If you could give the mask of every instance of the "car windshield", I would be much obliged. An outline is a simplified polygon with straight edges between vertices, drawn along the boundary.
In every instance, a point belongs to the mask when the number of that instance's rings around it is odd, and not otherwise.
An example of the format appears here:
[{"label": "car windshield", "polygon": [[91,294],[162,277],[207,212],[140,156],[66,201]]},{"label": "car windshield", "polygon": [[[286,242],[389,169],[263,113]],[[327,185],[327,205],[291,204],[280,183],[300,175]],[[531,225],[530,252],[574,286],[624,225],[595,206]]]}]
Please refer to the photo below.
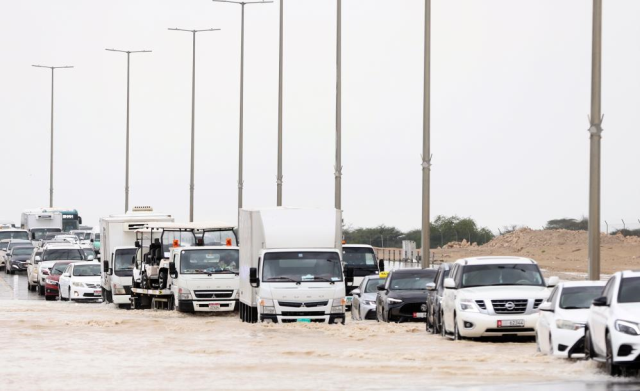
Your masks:
[{"label": "car windshield", "polygon": [[621,280],[620,288],[618,296],[618,303],[635,303],[640,302],[640,277],[628,277]]},{"label": "car windshield", "polygon": [[68,267],[68,263],[56,263],[53,267],[51,273],[53,275],[62,275],[67,268]]},{"label": "car windshield", "polygon": [[372,269],[377,270],[378,266],[373,249],[364,247],[365,248],[353,247],[343,247],[343,260],[347,266],[352,267],[360,267],[368,269]]},{"label": "car windshield", "polygon": [[462,278],[462,287],[474,287],[504,285],[517,285],[544,286],[544,280],[537,265],[533,264],[491,264],[487,265],[468,265],[464,266]]},{"label": "car windshield", "polygon": [[188,274],[202,274],[225,273],[238,273],[239,257],[238,249],[209,249],[207,250],[182,250],[180,256],[180,263],[181,273]]},{"label": "car windshield", "polygon": [[0,242],[0,250],[6,250],[7,248],[9,243],[7,242]]},{"label": "car windshield", "polygon": [[73,269],[73,276],[100,276],[101,274],[100,265],[98,264],[94,264],[96,265],[76,265]]},{"label": "car windshield", "polygon": [[365,288],[365,292],[363,293],[376,293],[377,291],[377,287],[385,282],[383,278],[371,278],[373,279],[369,279]]},{"label": "car windshield", "polygon": [[83,260],[84,258],[83,253],[78,249],[50,249],[45,251],[43,257],[43,261],[64,260]]},{"label": "car windshield", "polygon": [[[7,251],[9,251],[15,247],[26,247],[24,246],[30,247],[31,243],[32,242],[26,241],[24,242],[15,242],[9,243],[9,245],[7,247]],[[31,248],[33,248],[32,246]]]},{"label": "car windshield", "polygon": [[35,240],[40,240],[45,239],[48,233],[53,237],[55,237],[56,233],[60,233],[62,229],[54,228],[36,228],[31,230],[31,232],[33,235]]},{"label": "car windshield", "polygon": [[227,244],[227,239],[230,239],[231,241],[230,245],[237,246],[236,236],[232,230],[226,230],[222,231],[204,232],[203,239],[204,246],[218,246],[223,245],[223,246]]},{"label": "car windshield", "polygon": [[393,273],[389,284],[390,290],[426,290],[426,285],[434,281],[435,276],[437,272],[436,270],[422,270],[410,273]]},{"label": "car windshield", "polygon": [[133,248],[131,249],[121,249],[116,251],[114,260],[115,266],[115,270],[117,275],[126,276],[131,276],[133,268],[133,259],[136,257],[137,249]]},{"label": "car windshield", "polygon": [[25,231],[16,231],[0,230],[0,240],[11,239],[18,239],[29,240],[29,234]]},{"label": "car windshield", "polygon": [[342,269],[339,254],[335,252],[275,252],[265,254],[263,262],[263,281],[268,282],[303,282],[326,281],[331,282],[342,281]]},{"label": "car windshield", "polygon": [[12,254],[15,255],[31,255],[33,251],[34,247],[15,247],[13,250]]},{"label": "car windshield", "polygon": [[561,309],[588,309],[595,298],[602,296],[603,286],[584,286],[582,287],[567,287],[563,288],[559,305]]}]

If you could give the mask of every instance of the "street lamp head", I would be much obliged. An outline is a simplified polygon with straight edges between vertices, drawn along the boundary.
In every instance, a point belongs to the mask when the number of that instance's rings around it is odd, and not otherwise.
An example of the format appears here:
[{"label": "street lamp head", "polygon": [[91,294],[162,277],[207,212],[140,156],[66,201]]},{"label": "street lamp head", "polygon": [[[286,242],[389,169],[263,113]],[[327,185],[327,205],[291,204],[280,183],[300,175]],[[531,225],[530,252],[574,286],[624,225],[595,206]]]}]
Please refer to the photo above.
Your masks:
[{"label": "street lamp head", "polygon": [[35,65],[31,65],[34,67],[45,68],[50,69],[54,70],[52,69],[70,68],[74,68],[74,66],[53,66]]},{"label": "street lamp head", "polygon": [[143,50],[131,51],[127,50],[111,49],[107,48],[106,51],[118,52],[130,54],[133,53],[144,53],[153,52],[150,50]]},{"label": "street lamp head", "polygon": [[168,28],[168,30],[173,31],[180,31],[193,33],[204,32],[216,31],[220,31],[222,29],[216,29],[212,28],[208,29],[192,30],[176,28]]},{"label": "street lamp head", "polygon": [[214,2],[227,3],[243,5],[243,6],[249,4],[265,4],[272,3],[275,1],[245,1],[237,0],[239,1],[229,0],[211,0]]}]

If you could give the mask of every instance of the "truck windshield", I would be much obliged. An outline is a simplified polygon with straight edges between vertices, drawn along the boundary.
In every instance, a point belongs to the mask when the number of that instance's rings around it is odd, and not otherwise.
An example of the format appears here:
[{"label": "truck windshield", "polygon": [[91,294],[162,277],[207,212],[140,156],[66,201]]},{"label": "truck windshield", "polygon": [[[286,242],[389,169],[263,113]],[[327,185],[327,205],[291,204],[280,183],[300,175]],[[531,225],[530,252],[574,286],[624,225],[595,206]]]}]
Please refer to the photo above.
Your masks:
[{"label": "truck windshield", "polygon": [[203,236],[204,246],[215,246],[226,245],[227,239],[231,239],[231,246],[237,246],[236,237],[233,230],[224,230],[226,231],[205,232]]},{"label": "truck windshield", "polygon": [[16,231],[0,230],[0,240],[11,239],[18,239],[29,240],[29,236],[27,232],[25,231]]},{"label": "truck windshield", "polygon": [[133,270],[133,265],[135,257],[136,257],[137,249],[133,248],[131,249],[127,249],[117,250],[115,254],[114,265],[114,271],[117,276],[127,277],[132,276]]},{"label": "truck windshield", "polygon": [[34,236],[34,240],[41,240],[45,238],[47,234],[48,233],[61,232],[61,229],[57,228],[36,228],[31,230],[31,232]]},{"label": "truck windshield", "polygon": [[83,260],[83,253],[78,249],[51,249],[44,252],[43,257],[43,261],[66,260]]},{"label": "truck windshield", "polygon": [[515,285],[544,286],[544,281],[537,265],[533,264],[487,264],[483,265],[468,265],[464,267],[462,278],[462,287],[474,287],[504,285]]},{"label": "truck windshield", "polygon": [[234,249],[210,249],[206,250],[182,250],[180,256],[180,265],[181,273],[186,274],[203,274],[226,273],[238,273],[239,255],[238,250]]},{"label": "truck windshield", "polygon": [[378,271],[378,264],[373,249],[364,247],[345,247],[343,249],[343,260],[347,268],[354,269],[354,276],[366,276]]},{"label": "truck windshield", "polygon": [[173,246],[174,241],[177,240],[180,247],[190,247],[195,245],[195,236],[192,232],[186,231],[183,232],[179,231],[164,231],[162,234],[162,240],[163,250],[166,255]]},{"label": "truck windshield", "polygon": [[313,282],[324,281],[333,282],[342,281],[342,273],[341,262],[338,253],[332,252],[275,252],[265,254],[263,262],[263,282]]}]

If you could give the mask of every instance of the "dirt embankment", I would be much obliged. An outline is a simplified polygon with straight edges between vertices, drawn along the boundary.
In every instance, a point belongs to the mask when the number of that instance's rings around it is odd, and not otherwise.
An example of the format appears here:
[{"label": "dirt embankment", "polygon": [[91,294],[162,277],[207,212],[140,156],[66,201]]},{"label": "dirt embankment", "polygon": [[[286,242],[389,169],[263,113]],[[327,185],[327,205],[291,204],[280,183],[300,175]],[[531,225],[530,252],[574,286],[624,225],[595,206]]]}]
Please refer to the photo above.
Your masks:
[{"label": "dirt embankment", "polygon": [[[549,271],[566,272],[586,272],[588,263],[588,240],[586,231],[552,230],[535,230],[524,228],[513,232],[500,236],[482,246],[466,243],[451,243],[433,251],[436,259],[450,262],[460,258],[477,256],[498,255],[509,255],[529,257],[537,261],[541,267]],[[640,237],[625,237],[621,235],[611,235],[601,234],[601,263],[602,273],[610,274],[620,270],[633,269],[640,269]]]}]

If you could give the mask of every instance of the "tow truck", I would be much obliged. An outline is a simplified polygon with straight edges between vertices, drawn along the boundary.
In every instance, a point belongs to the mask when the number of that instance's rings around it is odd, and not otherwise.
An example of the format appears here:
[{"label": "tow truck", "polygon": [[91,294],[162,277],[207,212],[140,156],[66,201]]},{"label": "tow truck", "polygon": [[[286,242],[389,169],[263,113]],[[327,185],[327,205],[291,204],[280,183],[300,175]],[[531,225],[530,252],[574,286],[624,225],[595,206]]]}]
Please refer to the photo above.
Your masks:
[{"label": "tow truck", "polygon": [[136,232],[136,256],[133,260],[133,283],[131,299],[131,307],[135,309],[151,308],[172,310],[177,309],[182,312],[219,312],[236,310],[239,294],[239,251],[234,227],[226,223],[151,223]]}]

